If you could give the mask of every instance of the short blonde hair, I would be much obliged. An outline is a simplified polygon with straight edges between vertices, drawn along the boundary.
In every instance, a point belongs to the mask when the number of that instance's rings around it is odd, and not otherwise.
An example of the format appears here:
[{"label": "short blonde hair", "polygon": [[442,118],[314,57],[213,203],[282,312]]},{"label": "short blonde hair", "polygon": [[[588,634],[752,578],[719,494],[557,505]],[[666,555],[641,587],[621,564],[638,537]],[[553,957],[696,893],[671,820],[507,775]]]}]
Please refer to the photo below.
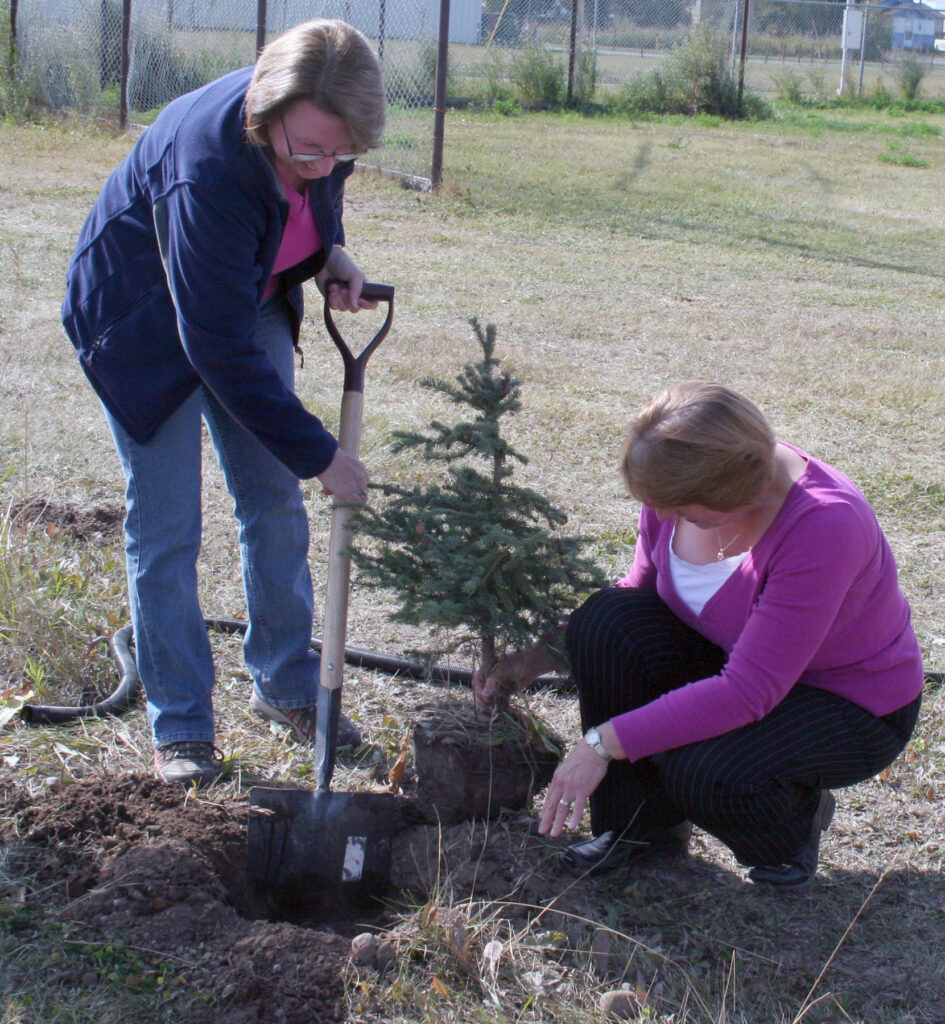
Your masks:
[{"label": "short blonde hair", "polygon": [[260,52],[245,100],[245,121],[248,138],[259,144],[269,144],[268,124],[297,100],[308,100],[323,112],[340,118],[345,122],[354,145],[360,150],[380,146],[386,115],[386,100],[381,66],[366,37],[350,25],[340,20],[318,19],[301,24],[278,36]]},{"label": "short blonde hair", "polygon": [[776,439],[767,419],[750,400],[722,385],[692,380],[671,386],[654,398],[634,417],[622,451],[621,470],[630,494],[652,507],[672,508],[696,503],[717,511],[729,511],[749,504],[759,496],[774,475]]}]

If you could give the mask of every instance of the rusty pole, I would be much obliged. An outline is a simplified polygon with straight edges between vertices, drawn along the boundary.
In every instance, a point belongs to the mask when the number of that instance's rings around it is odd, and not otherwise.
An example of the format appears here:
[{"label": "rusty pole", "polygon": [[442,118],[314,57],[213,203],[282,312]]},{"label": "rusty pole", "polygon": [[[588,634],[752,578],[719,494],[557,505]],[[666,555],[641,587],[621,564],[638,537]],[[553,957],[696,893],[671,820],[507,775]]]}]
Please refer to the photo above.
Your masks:
[{"label": "rusty pole", "polygon": [[737,114],[741,115],[743,97],[745,68],[747,51],[748,29],[748,25],[750,9],[750,0],[744,0],[743,13],[743,19],[741,29],[741,40],[739,73],[737,91]]},{"label": "rusty pole", "polygon": [[256,31],[255,53],[257,57],[265,45],[266,41],[267,17],[267,0],[257,0]]},{"label": "rusty pole", "polygon": [[431,186],[434,191],[438,191],[442,183],[442,174],[444,139],[449,37],[450,0],[441,0],[440,5],[436,75],[434,99],[434,128],[431,173]]},{"label": "rusty pole", "polygon": [[122,131],[127,128],[129,107],[128,87],[129,83],[130,61],[130,28],[132,0],[123,0],[122,7],[121,41],[120,54],[120,90],[119,113],[119,127]]}]

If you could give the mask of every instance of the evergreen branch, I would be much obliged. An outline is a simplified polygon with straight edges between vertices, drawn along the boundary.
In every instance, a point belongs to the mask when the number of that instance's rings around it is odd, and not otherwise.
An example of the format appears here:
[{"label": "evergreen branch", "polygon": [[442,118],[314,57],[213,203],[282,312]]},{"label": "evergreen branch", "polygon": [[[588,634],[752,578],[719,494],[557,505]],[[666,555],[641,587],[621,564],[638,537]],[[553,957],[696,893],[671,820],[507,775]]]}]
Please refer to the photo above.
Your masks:
[{"label": "evergreen branch", "polygon": [[[484,356],[478,363],[467,365],[451,384],[429,378],[422,384],[475,411],[475,418],[448,425],[434,419],[425,432],[395,432],[392,451],[417,450],[425,462],[446,464],[446,479],[424,485],[385,484],[381,489],[386,501],[379,507],[365,506],[352,519],[356,539],[351,554],[362,582],[395,593],[398,604],[392,618],[412,624],[434,624],[477,636],[483,664],[508,647],[526,645],[565,619],[580,598],[607,583],[596,564],[582,554],[588,538],[566,536],[557,531],[568,522],[565,513],[536,491],[511,483],[512,461],[527,462],[502,436],[500,417],[519,408],[520,383],[501,370],[494,355],[495,327],[471,320]],[[477,469],[470,459],[486,461],[488,468]]]}]

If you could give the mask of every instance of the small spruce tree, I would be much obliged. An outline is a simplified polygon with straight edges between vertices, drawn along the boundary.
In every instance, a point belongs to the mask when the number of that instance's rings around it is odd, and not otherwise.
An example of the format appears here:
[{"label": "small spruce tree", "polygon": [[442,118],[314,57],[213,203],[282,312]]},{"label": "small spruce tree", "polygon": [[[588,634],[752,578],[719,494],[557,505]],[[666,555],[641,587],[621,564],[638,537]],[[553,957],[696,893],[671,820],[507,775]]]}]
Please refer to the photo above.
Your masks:
[{"label": "small spruce tree", "polygon": [[361,580],[392,591],[400,603],[392,617],[414,625],[428,624],[467,632],[452,647],[474,640],[475,656],[488,673],[505,649],[525,646],[554,628],[572,610],[580,596],[607,583],[596,563],[581,554],[588,538],[561,534],[568,517],[539,493],[510,482],[515,462],[528,462],[501,434],[501,419],[520,410],[520,382],[503,370],[494,354],[496,327],[470,320],[482,352],[482,360],[466,365],[452,383],[426,377],[421,385],[445,396],[469,413],[452,426],[433,420],[426,433],[396,432],[393,451],[416,450],[425,462],[446,464],[439,481],[408,487],[392,484],[382,485],[387,501],[377,507],[365,507],[355,519],[356,530],[376,543],[358,543],[352,553]]}]

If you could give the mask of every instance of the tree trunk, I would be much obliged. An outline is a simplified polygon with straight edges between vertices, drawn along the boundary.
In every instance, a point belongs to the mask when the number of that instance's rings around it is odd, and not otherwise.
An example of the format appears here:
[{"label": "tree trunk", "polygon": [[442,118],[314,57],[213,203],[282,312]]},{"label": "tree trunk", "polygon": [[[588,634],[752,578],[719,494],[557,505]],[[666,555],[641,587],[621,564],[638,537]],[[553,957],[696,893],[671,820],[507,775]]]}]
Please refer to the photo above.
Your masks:
[{"label": "tree trunk", "polygon": [[481,653],[481,661],[484,678],[487,678],[497,661],[495,637],[492,634],[484,633],[480,635]]}]

